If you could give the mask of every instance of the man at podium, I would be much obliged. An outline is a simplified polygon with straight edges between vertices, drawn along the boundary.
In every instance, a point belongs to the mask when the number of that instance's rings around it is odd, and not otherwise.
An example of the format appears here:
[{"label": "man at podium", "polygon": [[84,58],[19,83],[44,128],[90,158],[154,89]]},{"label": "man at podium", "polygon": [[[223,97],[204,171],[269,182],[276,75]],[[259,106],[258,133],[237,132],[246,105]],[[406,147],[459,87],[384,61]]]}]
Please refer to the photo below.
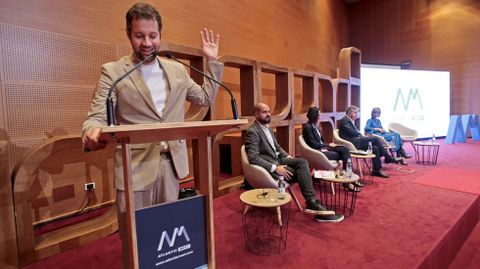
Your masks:
[{"label": "man at podium", "polygon": [[[82,139],[86,150],[97,150],[105,147],[105,142],[99,141],[101,127],[107,125],[107,115],[106,100],[110,87],[115,106],[114,111],[116,120],[115,124],[121,125],[170,122],[183,122],[185,101],[209,107],[215,99],[218,88],[216,83],[206,80],[201,87],[192,80],[184,67],[179,63],[157,57],[155,52],[159,51],[162,26],[162,21],[159,13],[152,5],[136,3],[126,13],[126,30],[133,52],[117,61],[103,64],[95,96],[82,129]],[[177,140],[154,143],[131,145],[132,174],[135,209],[141,208],[160,203],[178,200],[179,179],[189,175],[186,140]],[[224,64],[217,62],[219,46],[219,34],[215,36],[211,30],[204,29],[200,32],[202,53],[208,62],[207,74],[220,81]],[[125,211],[124,189],[121,152],[117,150],[115,158],[115,182],[117,190],[117,201],[121,213]],[[137,65],[141,66],[116,84],[113,82],[133,69]]]}]

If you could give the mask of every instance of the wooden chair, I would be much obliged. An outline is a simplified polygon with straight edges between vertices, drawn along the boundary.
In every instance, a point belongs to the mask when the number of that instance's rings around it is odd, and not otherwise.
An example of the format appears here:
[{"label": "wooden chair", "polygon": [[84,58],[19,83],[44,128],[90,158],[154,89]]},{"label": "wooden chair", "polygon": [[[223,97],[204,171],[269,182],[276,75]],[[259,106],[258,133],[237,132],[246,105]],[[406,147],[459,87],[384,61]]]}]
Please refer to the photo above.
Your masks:
[{"label": "wooden chair", "polygon": [[[251,186],[255,188],[269,188],[278,189],[278,183],[269,173],[269,172],[262,167],[257,165],[250,164],[248,158],[247,153],[246,155],[245,145],[242,145],[241,150],[241,160],[243,172],[246,179]],[[285,183],[287,184],[286,188],[289,192],[293,198],[296,204],[300,211],[303,211],[302,207],[299,202],[295,194],[291,189],[291,185],[287,182]]]}]

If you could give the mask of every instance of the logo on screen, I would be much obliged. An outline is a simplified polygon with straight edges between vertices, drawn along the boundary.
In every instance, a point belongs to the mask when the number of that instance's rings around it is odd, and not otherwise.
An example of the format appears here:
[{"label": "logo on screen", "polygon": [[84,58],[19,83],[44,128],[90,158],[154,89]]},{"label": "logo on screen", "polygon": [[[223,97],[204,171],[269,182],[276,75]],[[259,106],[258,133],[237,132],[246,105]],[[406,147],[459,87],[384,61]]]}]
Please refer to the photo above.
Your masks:
[{"label": "logo on screen", "polygon": [[[171,237],[169,235],[167,231],[163,231],[160,239],[157,251],[161,251],[163,248],[165,242],[167,242],[170,248],[172,248],[175,244],[176,239],[180,236],[181,239],[182,235],[185,240],[185,242],[190,242],[190,239],[184,226],[180,226],[175,228]],[[178,251],[184,250],[185,246],[182,246]]]},{"label": "logo on screen", "polygon": [[420,94],[418,89],[410,89],[408,90],[408,94],[406,98],[405,97],[404,91],[400,88],[398,88],[398,89],[393,110],[396,111],[399,104],[399,101],[405,111],[408,111],[411,105],[415,101],[419,106],[421,111],[422,109],[423,111],[423,106]]}]

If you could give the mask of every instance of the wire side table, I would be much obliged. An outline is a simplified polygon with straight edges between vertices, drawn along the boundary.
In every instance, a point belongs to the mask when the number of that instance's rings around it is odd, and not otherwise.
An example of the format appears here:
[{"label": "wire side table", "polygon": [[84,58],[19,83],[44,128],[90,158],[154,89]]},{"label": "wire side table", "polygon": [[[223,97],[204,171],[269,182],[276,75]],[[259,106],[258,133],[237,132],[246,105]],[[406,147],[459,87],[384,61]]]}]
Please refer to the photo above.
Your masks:
[{"label": "wire side table", "polygon": [[276,189],[255,189],[241,193],[240,198],[242,203],[243,215],[243,224],[246,247],[251,253],[258,255],[268,255],[281,253],[286,248],[291,196],[287,192],[284,199],[278,199],[278,193]]}]

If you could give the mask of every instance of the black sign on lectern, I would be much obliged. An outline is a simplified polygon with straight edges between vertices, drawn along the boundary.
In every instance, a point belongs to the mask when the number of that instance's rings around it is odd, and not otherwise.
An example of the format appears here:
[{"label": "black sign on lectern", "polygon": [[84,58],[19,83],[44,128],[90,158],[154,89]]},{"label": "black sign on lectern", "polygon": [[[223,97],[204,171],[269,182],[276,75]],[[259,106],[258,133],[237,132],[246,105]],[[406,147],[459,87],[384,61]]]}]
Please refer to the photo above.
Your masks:
[{"label": "black sign on lectern", "polygon": [[171,269],[186,268],[207,268],[207,255],[205,211],[205,197],[202,195],[184,199],[170,203],[153,206],[135,211],[136,218],[138,255],[139,268]]}]

